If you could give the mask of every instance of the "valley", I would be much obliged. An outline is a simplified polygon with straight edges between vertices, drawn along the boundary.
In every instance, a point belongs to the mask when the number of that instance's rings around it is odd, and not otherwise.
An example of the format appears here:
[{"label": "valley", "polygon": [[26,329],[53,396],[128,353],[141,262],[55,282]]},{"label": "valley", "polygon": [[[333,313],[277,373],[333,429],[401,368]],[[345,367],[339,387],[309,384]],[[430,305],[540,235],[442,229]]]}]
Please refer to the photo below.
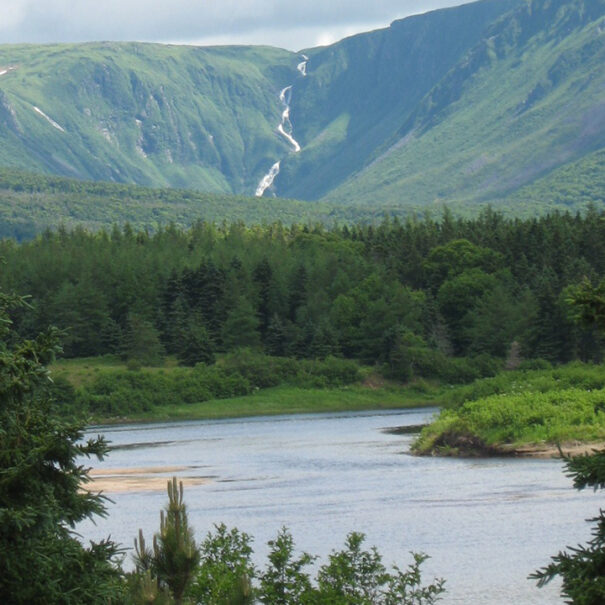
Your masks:
[{"label": "valley", "polygon": [[576,605],[604,603],[605,511],[596,509],[605,475],[605,0],[478,0],[454,6],[456,0],[321,3],[223,2],[37,3],[15,0],[0,28],[0,78],[0,603],[62,605],[325,605],[544,604],[563,598]]},{"label": "valley", "polygon": [[[605,49],[604,0],[483,0],[396,21],[388,28],[356,35],[331,45],[294,52],[267,47],[197,47],[128,43],[0,46],[0,166],[89,180],[189,189],[206,193],[294,199],[351,208],[351,214],[362,215],[366,210],[403,215],[445,205],[471,213],[485,204],[517,213],[583,208],[579,199],[561,201],[560,190],[591,187],[581,167],[590,158],[602,168],[602,150],[605,145],[605,107],[603,99]],[[597,191],[589,201],[601,205],[604,199]],[[530,193],[537,187],[549,193],[538,198]]]}]

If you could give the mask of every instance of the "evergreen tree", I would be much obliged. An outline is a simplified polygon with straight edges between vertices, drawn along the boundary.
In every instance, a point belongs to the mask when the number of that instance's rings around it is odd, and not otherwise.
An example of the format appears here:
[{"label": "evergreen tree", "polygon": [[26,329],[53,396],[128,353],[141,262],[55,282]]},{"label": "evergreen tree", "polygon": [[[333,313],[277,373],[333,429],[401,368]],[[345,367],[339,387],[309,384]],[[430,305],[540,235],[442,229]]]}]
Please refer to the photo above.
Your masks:
[{"label": "evergreen tree", "polygon": [[231,350],[242,347],[259,348],[261,345],[259,330],[259,321],[253,307],[245,298],[241,297],[235,306],[228,315],[222,329],[222,338],[223,344],[226,350]]},{"label": "evergreen tree", "polygon": [[[605,601],[605,511],[600,510],[598,516],[589,520],[595,524],[592,531],[593,538],[585,545],[580,545],[567,552],[560,552],[553,557],[550,564],[530,576],[538,581],[538,586],[543,586],[559,575],[562,580],[562,594],[574,605],[602,605]],[[593,454],[574,458],[564,457],[567,474],[573,478],[575,488],[579,490],[589,487],[595,489],[605,489],[605,450],[601,450]]]},{"label": "evergreen tree", "polygon": [[291,277],[289,286],[288,307],[288,316],[291,321],[296,321],[297,311],[300,307],[305,305],[307,300],[308,273],[304,265],[299,265]]},{"label": "evergreen tree", "polygon": [[198,363],[203,363],[208,365],[214,363],[215,359],[213,350],[214,348],[213,343],[205,327],[193,317],[187,324],[182,333],[177,353],[177,358],[182,365],[189,366],[194,366]]},{"label": "evergreen tree", "polygon": [[274,356],[285,356],[288,348],[288,343],[286,326],[280,317],[276,314],[274,314],[268,327],[267,334],[265,341],[265,349],[268,354]]},{"label": "evergreen tree", "polygon": [[199,563],[199,553],[193,537],[193,532],[188,522],[188,518],[183,498],[183,483],[177,483],[177,478],[173,477],[167,484],[168,496],[169,500],[165,510],[161,511],[160,520],[160,531],[154,535],[153,548],[147,548],[142,531],[139,531],[139,537],[135,542],[135,563],[137,572],[142,576],[144,581],[138,586],[139,590],[149,585],[148,579],[157,579],[157,584],[161,592],[171,595],[176,605],[183,603],[185,593],[192,581],[194,573]]},{"label": "evergreen tree", "polygon": [[159,334],[151,322],[136,314],[132,313],[128,317],[128,321],[123,348],[123,356],[128,360],[141,365],[148,366],[158,365],[162,363],[164,355],[164,350],[159,338]]},{"label": "evergreen tree", "polygon": [[272,310],[273,271],[269,262],[265,256],[255,268],[253,272],[253,279],[257,285],[259,302],[258,306],[259,326],[262,337],[264,338],[267,332],[270,323]]},{"label": "evergreen tree", "polygon": [[84,603],[103,604],[121,601],[120,571],[114,560],[119,550],[111,541],[105,541],[85,548],[74,535],[73,528],[82,519],[105,514],[103,498],[83,488],[89,480],[88,471],[82,464],[82,457],[103,457],[108,449],[102,438],[83,440],[83,425],[59,420],[54,412],[50,391],[51,382],[45,366],[59,350],[56,331],[49,330],[33,340],[21,340],[11,329],[9,309],[24,306],[23,299],[0,293],[0,602],[17,604],[47,603],[73,605]]}]

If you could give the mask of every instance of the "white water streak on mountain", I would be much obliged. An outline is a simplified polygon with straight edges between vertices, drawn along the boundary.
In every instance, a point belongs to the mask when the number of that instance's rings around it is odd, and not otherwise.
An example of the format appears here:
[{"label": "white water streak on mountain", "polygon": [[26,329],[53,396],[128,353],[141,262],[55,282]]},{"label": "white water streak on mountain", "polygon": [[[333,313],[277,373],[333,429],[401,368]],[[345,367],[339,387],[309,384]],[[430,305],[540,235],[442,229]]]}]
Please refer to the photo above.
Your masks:
[{"label": "white water streak on mountain", "polygon": [[282,135],[292,146],[295,153],[298,153],[301,149],[299,144],[292,135],[293,128],[290,119],[290,108],[289,104],[291,99],[292,89],[292,84],[283,89],[280,93],[280,100],[284,106],[284,110],[282,113],[282,120],[278,128],[278,130]]},{"label": "white water streak on mountain", "polygon": [[304,60],[297,65],[297,70],[301,73],[303,77],[307,75],[306,68],[307,70],[307,65],[309,58],[305,55],[303,54],[301,55]]},{"label": "white water streak on mountain", "polygon": [[255,193],[256,197],[262,197],[265,192],[273,183],[276,177],[279,173],[280,167],[280,160],[272,166],[270,170],[263,178],[259,184],[257,188]]},{"label": "white water streak on mountain", "polygon": [[[282,114],[281,122],[278,126],[277,130],[292,146],[295,153],[301,152],[301,146],[294,138],[292,134],[293,128],[290,118],[290,105],[292,90],[291,84],[280,91],[279,98],[284,107]],[[271,187],[280,170],[280,160],[273,165],[268,173],[263,178],[257,187],[255,195],[258,197],[262,197],[267,189]],[[297,65],[297,68],[304,78],[307,74],[306,70],[308,59],[307,55],[301,55],[304,60]]]},{"label": "white water streak on mountain", "polygon": [[61,131],[61,132],[65,132],[65,129],[52,119],[40,109],[36,106],[33,106],[34,111],[36,112],[43,117],[55,128]]},{"label": "white water streak on mountain", "polygon": [[2,76],[16,69],[16,67],[14,66],[10,66],[6,68],[1,70],[0,71],[0,76]]}]

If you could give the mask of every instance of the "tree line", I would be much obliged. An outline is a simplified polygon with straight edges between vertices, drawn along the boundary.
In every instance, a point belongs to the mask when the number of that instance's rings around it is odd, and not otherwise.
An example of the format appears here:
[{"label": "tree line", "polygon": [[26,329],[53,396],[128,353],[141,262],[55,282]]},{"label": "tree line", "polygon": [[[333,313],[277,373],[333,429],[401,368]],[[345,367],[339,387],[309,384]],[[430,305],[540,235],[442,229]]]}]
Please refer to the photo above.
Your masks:
[{"label": "tree line", "polygon": [[343,357],[380,365],[395,378],[468,376],[468,380],[497,371],[504,359],[513,365],[536,357],[555,363],[576,359],[600,361],[604,342],[593,329],[576,324],[567,299],[584,277],[595,283],[605,274],[605,214],[592,209],[583,215],[555,214],[529,220],[509,219],[490,209],[473,219],[455,218],[446,210],[439,219],[388,219],[377,225],[262,225],[197,223],[188,230],[170,226],[153,234],[126,226],[93,233],[83,229],[47,231],[30,242],[0,241],[0,257],[4,260],[0,280],[2,290],[31,294],[33,313],[15,312],[12,318],[17,333],[29,338],[51,324],[65,330],[64,354],[70,358],[118,353],[135,365],[160,364],[164,355],[176,355],[182,364],[212,363],[216,354],[247,347],[274,356],[305,358]]}]

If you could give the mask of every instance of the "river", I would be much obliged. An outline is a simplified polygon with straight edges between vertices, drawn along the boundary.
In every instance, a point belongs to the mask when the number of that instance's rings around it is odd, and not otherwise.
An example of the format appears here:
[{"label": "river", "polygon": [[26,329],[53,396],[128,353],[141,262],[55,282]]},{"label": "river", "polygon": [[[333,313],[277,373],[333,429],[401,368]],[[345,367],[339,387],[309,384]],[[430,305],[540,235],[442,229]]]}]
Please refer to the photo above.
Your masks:
[{"label": "river", "polygon": [[[110,474],[116,469],[153,469],[148,475],[169,477],[173,472],[160,472],[167,467],[179,468],[176,474],[198,484],[184,488],[190,519],[199,540],[218,521],[253,534],[259,564],[267,553],[266,544],[283,524],[290,529],[298,548],[323,556],[343,545],[346,534],[352,530],[366,533],[366,546],[376,545],[387,563],[405,567],[410,561],[409,551],[426,552],[431,557],[424,565],[423,579],[428,582],[433,576],[445,577],[447,591],[442,604],[492,605],[561,603],[556,584],[538,590],[526,575],[548,562],[550,555],[590,538],[590,525],[583,520],[597,514],[602,498],[591,492],[575,492],[559,460],[418,458],[407,454],[412,436],[387,433],[383,429],[427,422],[434,410],[419,410],[306,415],[105,427],[94,428],[90,434],[103,433],[115,448],[106,459],[94,465],[95,471]],[[111,538],[129,547],[140,526],[149,539],[159,525],[159,511],[166,501],[165,489],[151,489],[152,484],[107,493],[112,499],[108,518],[81,524],[78,529],[84,539]]]}]

